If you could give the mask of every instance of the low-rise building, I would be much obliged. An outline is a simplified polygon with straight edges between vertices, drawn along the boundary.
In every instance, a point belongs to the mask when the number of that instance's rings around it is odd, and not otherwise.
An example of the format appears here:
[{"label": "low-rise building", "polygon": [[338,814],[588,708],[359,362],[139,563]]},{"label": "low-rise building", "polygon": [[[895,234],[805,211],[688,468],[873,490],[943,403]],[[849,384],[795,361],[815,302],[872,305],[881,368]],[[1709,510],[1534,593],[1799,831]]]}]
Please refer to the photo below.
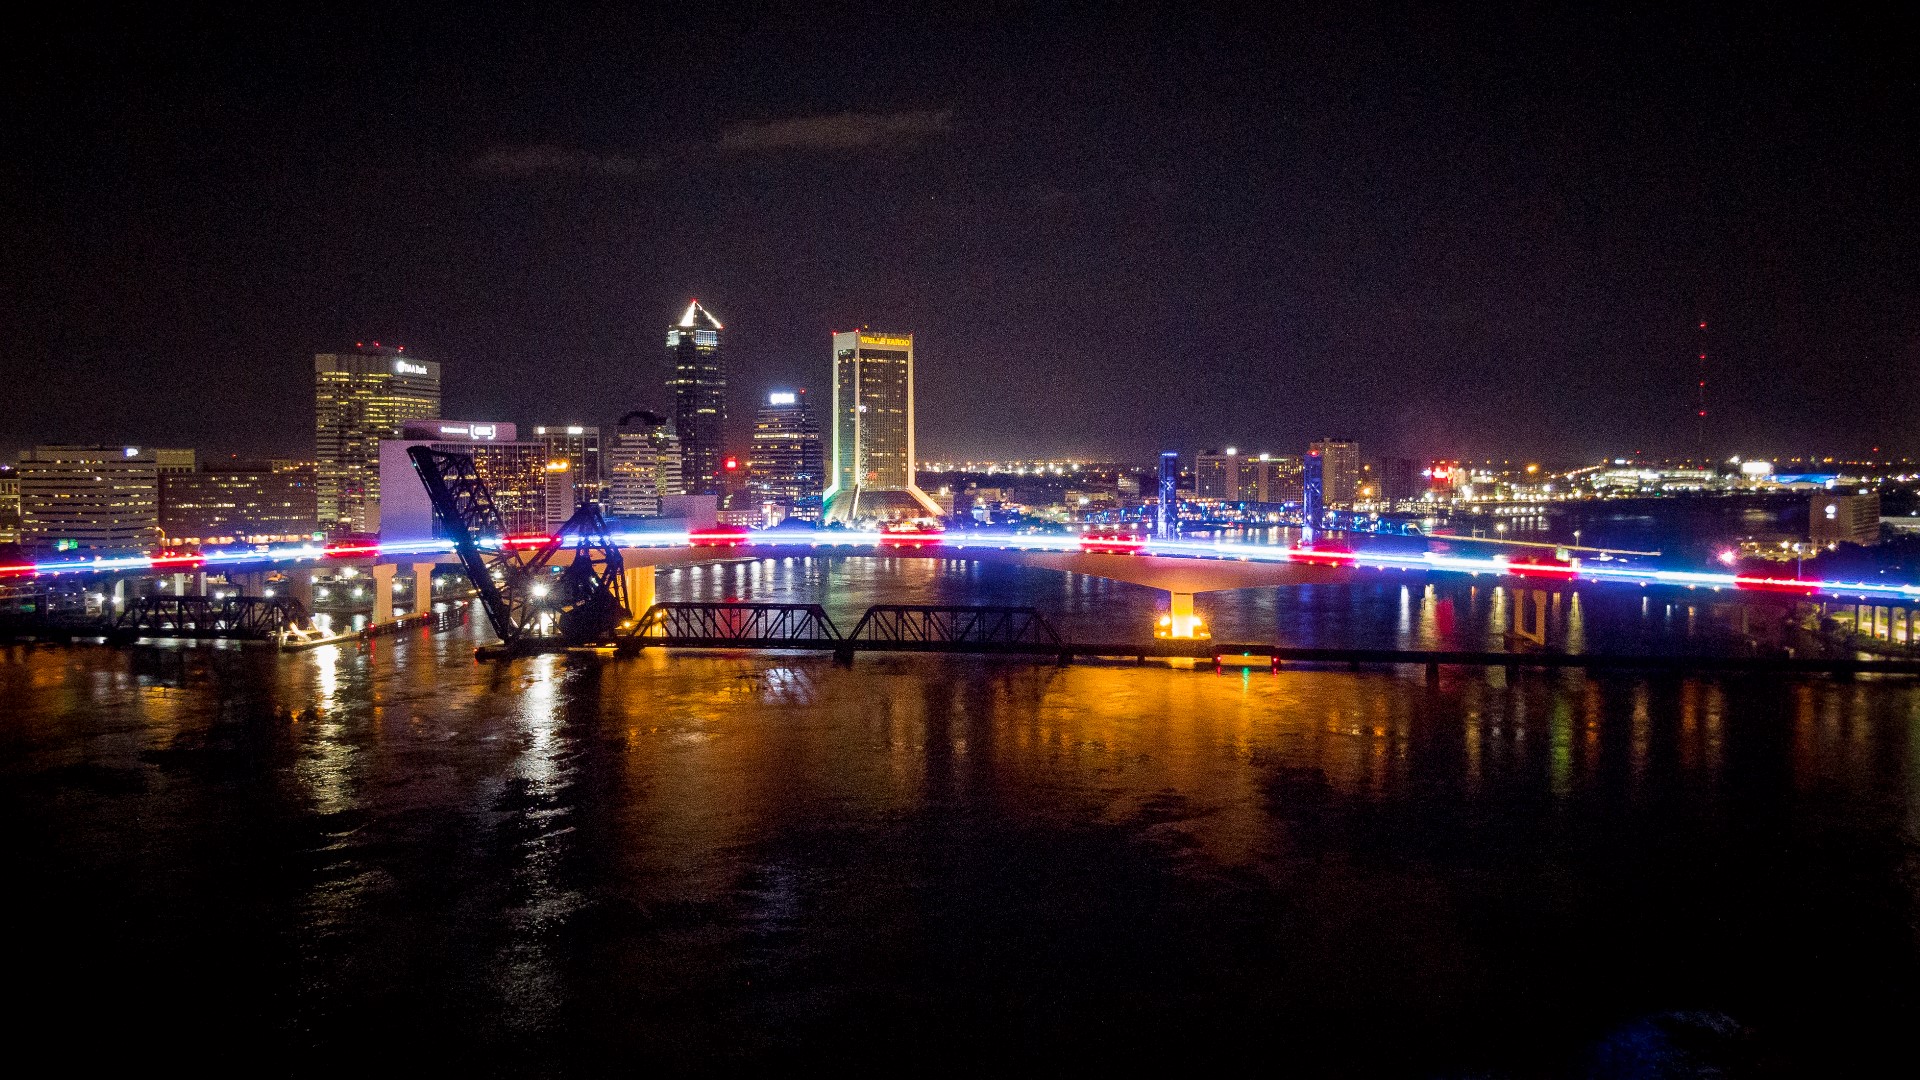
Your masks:
[{"label": "low-rise building", "polygon": [[269,461],[209,464],[199,471],[162,472],[159,477],[159,527],[164,543],[170,546],[253,544],[311,540],[318,531],[316,466],[314,462]]},{"label": "low-rise building", "polygon": [[402,439],[381,440],[379,452],[379,531],[383,540],[428,538],[437,535],[431,503],[407,453],[414,446],[427,445],[437,450],[470,455],[480,478],[487,484],[508,535],[544,533],[547,529],[547,447],[542,441],[518,441],[515,424],[500,422],[441,420],[409,421],[402,426]]},{"label": "low-rise building", "polygon": [[1817,546],[1828,547],[1843,543],[1867,545],[1878,543],[1880,538],[1880,496],[1876,493],[1819,493],[1810,498],[1809,539]]},{"label": "low-rise building", "polygon": [[21,502],[21,543],[56,550],[120,551],[153,549],[159,542],[159,479],[163,465],[168,469],[192,468],[193,450],[164,451],[131,446],[45,445],[24,453],[17,467]]}]

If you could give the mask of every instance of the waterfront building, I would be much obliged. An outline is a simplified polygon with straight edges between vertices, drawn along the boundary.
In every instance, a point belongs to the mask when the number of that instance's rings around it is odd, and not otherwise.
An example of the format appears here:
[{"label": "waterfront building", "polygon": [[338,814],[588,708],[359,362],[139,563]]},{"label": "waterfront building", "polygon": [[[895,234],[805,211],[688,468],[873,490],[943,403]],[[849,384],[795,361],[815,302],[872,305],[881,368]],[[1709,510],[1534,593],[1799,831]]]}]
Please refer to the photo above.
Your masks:
[{"label": "waterfront building", "polygon": [[596,425],[537,425],[533,430],[535,439],[544,444],[549,463],[562,459],[569,465],[564,471],[570,486],[548,501],[548,512],[550,519],[556,512],[563,522],[577,506],[587,502],[604,501],[605,479],[601,429]]},{"label": "waterfront building", "polygon": [[1322,459],[1323,494],[1327,507],[1337,509],[1351,509],[1356,501],[1360,475],[1359,445],[1351,440],[1327,438],[1312,443],[1309,450]]},{"label": "waterfront building", "polygon": [[618,517],[656,517],[661,515],[664,498],[684,495],[682,447],[673,422],[659,414],[637,409],[621,418],[608,451],[608,480],[606,500],[609,513]]},{"label": "waterfront building", "polygon": [[1241,500],[1241,460],[1235,448],[1229,447],[1224,451],[1207,451],[1195,456],[1195,492],[1197,497],[1231,502]]},{"label": "waterfront building", "polygon": [[1256,459],[1248,459],[1245,463],[1251,474],[1242,489],[1242,500],[1257,503],[1278,504],[1301,501],[1302,495],[1303,467],[1300,458],[1262,454]]},{"label": "waterfront building", "polygon": [[829,484],[823,494],[827,520],[844,524],[886,522],[940,517],[940,509],[917,485],[914,472],[913,335],[878,333],[864,329],[833,334],[833,364],[834,376]]},{"label": "waterfront building", "polygon": [[12,466],[0,465],[0,544],[17,543],[20,539],[21,511],[20,484],[18,472]]},{"label": "waterfront building", "polygon": [[780,507],[779,518],[818,521],[821,515],[821,496],[825,483],[825,461],[819,418],[803,390],[770,393],[756,414],[748,468],[748,487],[753,503],[760,507],[770,503]]},{"label": "waterfront building", "polygon": [[265,461],[210,464],[198,471],[162,471],[159,476],[159,529],[165,545],[200,545],[255,544],[311,540],[318,530],[316,465],[312,462]]},{"label": "waterfront building", "polygon": [[20,537],[22,544],[59,551],[126,551],[154,549],[159,543],[159,480],[162,459],[170,470],[191,466],[194,451],[162,451],[131,446],[43,445],[23,454],[17,467],[21,514]]},{"label": "waterfront building", "polygon": [[437,416],[441,407],[440,363],[405,354],[404,347],[384,348],[376,343],[347,352],[316,354],[314,361],[316,406],[317,513],[321,529],[330,533],[370,533],[380,528],[380,441],[400,438],[402,424]]},{"label": "waterfront building", "polygon": [[383,541],[418,539],[439,535],[426,490],[406,453],[413,445],[470,456],[481,479],[487,484],[507,535],[538,534],[547,531],[546,490],[548,459],[543,442],[517,439],[517,427],[510,423],[428,419],[403,423],[399,438],[381,441],[378,448],[379,478],[383,486],[376,526]]},{"label": "waterfront building", "polygon": [[674,427],[679,443],[683,481],[687,493],[724,495],[726,482],[727,371],[721,336],[723,325],[695,299],[678,322],[668,329],[666,339],[667,358],[672,370],[667,386],[673,397]]},{"label": "waterfront building", "polygon": [[1809,513],[1809,538],[1816,546],[1829,547],[1842,543],[1871,545],[1880,541],[1880,496],[1876,493],[1843,494],[1820,493],[1811,497]]},{"label": "waterfront building", "polygon": [[1403,457],[1393,457],[1382,460],[1380,470],[1380,498],[1388,509],[1393,509],[1405,503],[1417,500],[1423,493],[1420,483],[1419,469],[1414,459]]},{"label": "waterfront building", "polygon": [[581,504],[576,499],[573,464],[565,457],[549,457],[544,467],[545,471],[544,495],[546,532],[552,533],[564,526],[574,510]]}]

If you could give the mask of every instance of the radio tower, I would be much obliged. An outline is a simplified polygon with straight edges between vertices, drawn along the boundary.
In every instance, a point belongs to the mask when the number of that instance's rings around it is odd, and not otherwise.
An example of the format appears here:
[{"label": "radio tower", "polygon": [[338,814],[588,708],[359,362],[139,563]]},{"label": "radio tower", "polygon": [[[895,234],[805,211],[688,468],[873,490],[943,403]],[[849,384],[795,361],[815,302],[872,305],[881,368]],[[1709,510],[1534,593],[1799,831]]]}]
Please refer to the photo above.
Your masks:
[{"label": "radio tower", "polygon": [[1704,319],[1698,322],[1697,343],[1698,368],[1696,414],[1697,436],[1697,449],[1704,461],[1710,460],[1707,453],[1706,438],[1707,396],[1707,332],[1708,324]]}]

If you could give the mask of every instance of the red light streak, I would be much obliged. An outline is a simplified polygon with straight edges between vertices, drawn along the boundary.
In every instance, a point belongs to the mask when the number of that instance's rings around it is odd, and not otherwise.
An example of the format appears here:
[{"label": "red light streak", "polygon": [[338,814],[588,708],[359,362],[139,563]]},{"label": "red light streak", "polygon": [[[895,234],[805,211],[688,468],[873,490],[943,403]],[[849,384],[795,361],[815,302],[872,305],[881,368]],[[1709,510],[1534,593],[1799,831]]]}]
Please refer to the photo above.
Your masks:
[{"label": "red light streak", "polygon": [[1307,548],[1296,547],[1289,550],[1292,560],[1310,565],[1334,567],[1353,566],[1357,560],[1351,549],[1341,545],[1330,543],[1316,543],[1313,547]]},{"label": "red light streak", "polygon": [[203,556],[187,554],[168,554],[153,557],[149,560],[153,567],[170,566],[203,566],[206,560]]},{"label": "red light streak", "polygon": [[1576,569],[1569,565],[1562,565],[1535,563],[1509,563],[1508,568],[1509,573],[1515,576],[1535,578],[1547,578],[1563,580],[1572,580],[1576,575]]},{"label": "red light streak", "polygon": [[748,530],[738,526],[719,525],[703,531],[689,531],[688,536],[689,543],[694,546],[738,546],[747,539]]},{"label": "red light streak", "polygon": [[326,548],[323,553],[324,557],[346,557],[358,555],[378,554],[380,550],[379,545],[344,545]]},{"label": "red light streak", "polygon": [[541,534],[522,534],[524,535],[508,536],[502,542],[502,546],[510,549],[531,548],[543,547],[555,540],[552,536]]},{"label": "red light streak", "polygon": [[1736,588],[1754,591],[1774,592],[1801,595],[1810,595],[1819,591],[1823,582],[1791,579],[1757,578],[1736,576],[1733,581]]}]

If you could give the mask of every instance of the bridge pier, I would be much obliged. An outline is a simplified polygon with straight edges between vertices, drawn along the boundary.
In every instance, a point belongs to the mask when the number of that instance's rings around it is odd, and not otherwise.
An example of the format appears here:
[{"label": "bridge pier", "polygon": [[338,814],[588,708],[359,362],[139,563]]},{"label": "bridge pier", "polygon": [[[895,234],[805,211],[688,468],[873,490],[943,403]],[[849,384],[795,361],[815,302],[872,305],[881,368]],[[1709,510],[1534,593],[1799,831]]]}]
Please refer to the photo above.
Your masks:
[{"label": "bridge pier", "polygon": [[1170,637],[1178,639],[1191,639],[1195,637],[1198,621],[1194,612],[1194,593],[1170,592]]},{"label": "bridge pier", "polygon": [[298,601],[306,611],[312,612],[314,603],[314,590],[312,569],[305,567],[296,567],[283,573],[276,589],[276,595],[283,595],[288,599]]},{"label": "bridge pier", "polygon": [[369,568],[374,587],[373,608],[369,625],[376,626],[393,621],[393,583],[398,568],[396,564],[377,563]]},{"label": "bridge pier", "polygon": [[413,596],[412,611],[417,614],[432,611],[433,597],[433,572],[436,564],[430,562],[413,564]]},{"label": "bridge pier", "polygon": [[628,567],[622,570],[630,615],[637,620],[656,603],[656,568],[649,565]]}]

